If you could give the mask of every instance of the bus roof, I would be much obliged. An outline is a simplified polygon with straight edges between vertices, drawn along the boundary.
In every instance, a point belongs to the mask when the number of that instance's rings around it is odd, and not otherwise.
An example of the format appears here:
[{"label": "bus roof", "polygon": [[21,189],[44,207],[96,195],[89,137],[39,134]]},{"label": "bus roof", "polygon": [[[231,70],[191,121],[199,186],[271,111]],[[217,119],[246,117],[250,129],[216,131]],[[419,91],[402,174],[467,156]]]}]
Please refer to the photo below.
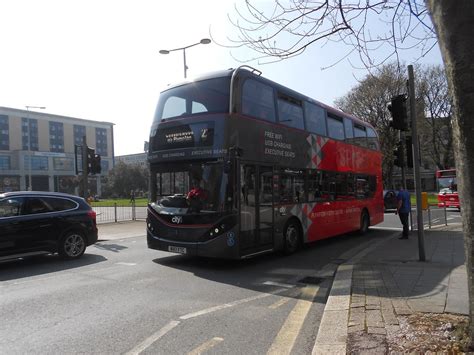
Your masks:
[{"label": "bus roof", "polygon": [[[353,119],[353,121],[364,126],[370,127],[374,128],[369,123],[351,114],[323,103],[319,101],[298,92],[283,85],[256,74],[248,69],[248,66],[245,66],[237,68],[230,68],[226,70],[222,70],[205,73],[196,77],[191,80],[187,80],[174,84],[170,84],[163,92],[173,88],[188,84],[193,82],[225,77],[231,77],[236,71],[243,72],[246,77],[255,77],[280,91],[285,92],[296,98],[319,105],[328,111],[334,114]],[[260,72],[255,69],[255,71]]]}]

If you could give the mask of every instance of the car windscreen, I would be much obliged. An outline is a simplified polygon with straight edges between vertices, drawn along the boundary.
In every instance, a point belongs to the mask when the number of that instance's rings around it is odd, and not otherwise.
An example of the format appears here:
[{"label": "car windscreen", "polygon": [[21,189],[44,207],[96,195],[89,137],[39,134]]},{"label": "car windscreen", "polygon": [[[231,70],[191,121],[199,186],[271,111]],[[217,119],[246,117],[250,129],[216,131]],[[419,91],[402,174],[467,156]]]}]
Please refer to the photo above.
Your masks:
[{"label": "car windscreen", "polygon": [[170,120],[196,114],[209,113],[229,113],[230,77],[221,77],[212,79],[188,83],[184,85],[167,90],[161,93],[155,114],[154,122],[160,122],[163,120]]}]

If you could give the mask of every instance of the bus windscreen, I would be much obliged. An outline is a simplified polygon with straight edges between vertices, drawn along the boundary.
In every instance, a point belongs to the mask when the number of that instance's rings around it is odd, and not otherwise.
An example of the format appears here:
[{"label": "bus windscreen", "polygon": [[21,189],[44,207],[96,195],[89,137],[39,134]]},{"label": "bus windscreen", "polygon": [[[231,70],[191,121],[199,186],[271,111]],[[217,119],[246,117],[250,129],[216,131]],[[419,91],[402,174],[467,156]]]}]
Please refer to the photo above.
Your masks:
[{"label": "bus windscreen", "polygon": [[154,122],[166,121],[196,114],[207,113],[225,113],[229,112],[229,103],[230,81],[229,76],[196,82],[192,82],[176,87],[172,88],[161,93],[155,115]]}]

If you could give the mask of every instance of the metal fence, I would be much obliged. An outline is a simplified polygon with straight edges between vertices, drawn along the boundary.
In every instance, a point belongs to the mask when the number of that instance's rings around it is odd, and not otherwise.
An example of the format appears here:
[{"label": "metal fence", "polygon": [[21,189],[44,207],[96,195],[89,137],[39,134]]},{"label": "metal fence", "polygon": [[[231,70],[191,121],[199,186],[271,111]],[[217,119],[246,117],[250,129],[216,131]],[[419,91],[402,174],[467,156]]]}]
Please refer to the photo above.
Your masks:
[{"label": "metal fence", "polygon": [[[438,207],[438,205],[428,205],[428,207],[426,210],[422,210],[423,216],[423,221],[424,227],[429,229],[435,226],[448,226],[449,223],[454,220],[453,213],[460,213],[455,209],[443,207]],[[410,217],[411,228],[412,230],[417,229],[417,211],[416,206],[412,206],[412,209]]]},{"label": "metal fence", "polygon": [[146,220],[146,211],[147,207],[143,206],[127,205],[119,205],[115,202],[112,206],[107,206],[93,207],[93,209],[97,215],[97,223],[106,223],[123,221],[142,220]]}]

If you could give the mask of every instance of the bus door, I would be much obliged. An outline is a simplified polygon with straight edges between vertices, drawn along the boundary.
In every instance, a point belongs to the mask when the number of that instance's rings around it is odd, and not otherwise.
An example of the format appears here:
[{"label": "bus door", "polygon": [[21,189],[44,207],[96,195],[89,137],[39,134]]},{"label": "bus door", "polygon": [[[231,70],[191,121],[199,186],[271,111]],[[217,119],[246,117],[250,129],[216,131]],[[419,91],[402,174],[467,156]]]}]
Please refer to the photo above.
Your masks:
[{"label": "bus door", "polygon": [[240,170],[241,180],[240,209],[241,229],[240,231],[241,251],[243,255],[268,249],[273,248],[273,168],[266,166],[260,166],[242,163]]}]

